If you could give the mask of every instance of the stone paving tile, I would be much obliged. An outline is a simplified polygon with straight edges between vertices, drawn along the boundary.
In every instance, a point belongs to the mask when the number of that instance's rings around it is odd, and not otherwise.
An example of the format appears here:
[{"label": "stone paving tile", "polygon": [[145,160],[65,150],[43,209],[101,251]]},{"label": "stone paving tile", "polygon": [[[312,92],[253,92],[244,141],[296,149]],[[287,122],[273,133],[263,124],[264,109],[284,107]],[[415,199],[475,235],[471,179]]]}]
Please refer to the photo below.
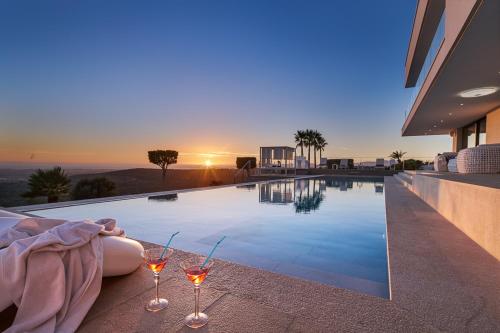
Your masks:
[{"label": "stone paving tile", "polygon": [[386,177],[386,202],[393,303],[422,317],[426,318],[427,322],[444,331],[500,332],[500,263],[414,194],[395,182],[392,177]]},{"label": "stone paving tile", "polygon": [[[93,333],[100,332],[159,332],[174,331],[176,327],[182,326],[182,321],[185,316],[193,312],[194,308],[194,290],[192,285],[186,281],[180,281],[175,278],[171,278],[160,285],[160,296],[169,299],[169,306],[164,310],[154,313],[145,310],[145,304],[154,297],[154,289],[150,289],[142,294],[135,296],[112,308],[98,314],[83,323],[78,330],[80,332],[89,332]],[[225,294],[225,292],[210,288],[202,288],[200,302],[201,309],[205,309],[211,304]]]},{"label": "stone paving tile", "polygon": [[227,293],[212,305],[205,312],[209,317],[209,323],[201,330],[194,330],[184,326],[177,331],[179,332],[237,332],[241,333],[272,332],[285,332],[293,320],[292,316],[250,300],[236,297]]}]

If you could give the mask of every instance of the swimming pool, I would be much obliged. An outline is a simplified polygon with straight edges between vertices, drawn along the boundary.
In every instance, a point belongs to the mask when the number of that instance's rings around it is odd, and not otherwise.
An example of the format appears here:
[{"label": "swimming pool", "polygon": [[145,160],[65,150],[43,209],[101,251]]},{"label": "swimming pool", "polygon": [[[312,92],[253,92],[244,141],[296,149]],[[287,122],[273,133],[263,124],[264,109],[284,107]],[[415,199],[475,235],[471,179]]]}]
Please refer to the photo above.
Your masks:
[{"label": "swimming pool", "polygon": [[87,218],[96,219],[107,217],[115,218],[130,237],[163,245],[173,232],[181,231],[172,244],[174,248],[196,253],[205,254],[222,235],[228,236],[214,257],[258,268],[389,298],[384,187],[383,178],[316,177],[312,178],[277,181],[192,191],[33,211],[29,212],[40,216],[75,220]]}]

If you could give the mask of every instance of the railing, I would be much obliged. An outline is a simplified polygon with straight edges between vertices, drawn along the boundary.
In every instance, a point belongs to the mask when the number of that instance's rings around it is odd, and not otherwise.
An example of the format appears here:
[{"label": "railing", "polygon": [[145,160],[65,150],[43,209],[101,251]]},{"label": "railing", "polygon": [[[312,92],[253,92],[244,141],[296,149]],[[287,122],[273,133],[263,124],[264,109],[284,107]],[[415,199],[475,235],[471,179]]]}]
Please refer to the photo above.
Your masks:
[{"label": "railing", "polygon": [[445,16],[444,11],[439,23],[434,36],[427,54],[421,69],[419,76],[415,85],[412,89],[412,93],[410,99],[407,109],[405,111],[405,121],[410,113],[423,85],[438,53],[444,40],[445,36]]},{"label": "railing", "polygon": [[238,169],[234,176],[234,183],[236,183],[238,178],[242,173],[243,170],[249,170],[251,165],[248,164],[252,162],[252,160],[248,160],[240,169]]}]

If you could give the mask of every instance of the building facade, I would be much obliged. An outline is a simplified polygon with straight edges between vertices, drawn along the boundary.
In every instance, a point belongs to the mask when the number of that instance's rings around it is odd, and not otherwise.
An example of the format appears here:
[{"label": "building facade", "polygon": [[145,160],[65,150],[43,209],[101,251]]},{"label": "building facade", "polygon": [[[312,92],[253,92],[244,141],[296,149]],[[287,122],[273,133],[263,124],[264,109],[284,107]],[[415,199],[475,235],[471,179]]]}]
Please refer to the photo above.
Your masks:
[{"label": "building facade", "polygon": [[484,144],[500,143],[500,0],[418,0],[405,66],[405,87],[413,90],[402,130],[402,136],[441,135],[450,135],[452,139],[452,151],[457,152],[462,149]]}]

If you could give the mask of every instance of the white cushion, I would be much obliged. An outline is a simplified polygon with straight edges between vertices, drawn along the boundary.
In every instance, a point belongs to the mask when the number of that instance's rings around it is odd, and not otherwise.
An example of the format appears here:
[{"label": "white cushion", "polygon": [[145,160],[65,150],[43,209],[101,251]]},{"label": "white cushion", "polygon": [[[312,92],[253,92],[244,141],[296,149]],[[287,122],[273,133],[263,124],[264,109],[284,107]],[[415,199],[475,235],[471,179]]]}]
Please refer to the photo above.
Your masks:
[{"label": "white cushion", "polygon": [[114,236],[102,236],[104,252],[103,255],[103,276],[106,277],[123,275],[128,274],[136,270],[143,262],[144,250],[142,245],[138,242],[124,237]]}]

